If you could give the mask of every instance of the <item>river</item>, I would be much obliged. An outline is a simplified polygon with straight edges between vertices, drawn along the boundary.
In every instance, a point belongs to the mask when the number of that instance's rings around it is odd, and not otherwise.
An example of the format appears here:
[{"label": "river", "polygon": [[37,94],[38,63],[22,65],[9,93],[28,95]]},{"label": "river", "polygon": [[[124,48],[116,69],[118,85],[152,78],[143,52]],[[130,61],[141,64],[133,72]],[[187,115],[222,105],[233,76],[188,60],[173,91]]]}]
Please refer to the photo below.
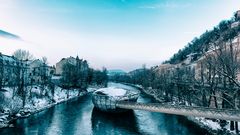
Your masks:
[{"label": "river", "polygon": [[[14,127],[10,128],[0,129],[0,135],[176,135],[185,135],[208,134],[205,130],[201,129],[196,126],[191,122],[180,116],[149,112],[145,111],[132,111],[122,114],[108,114],[100,112],[95,109],[91,101],[91,94],[57,105],[51,108],[35,114],[27,118],[23,119],[18,119],[13,123]],[[141,95],[138,100],[138,102],[155,102],[151,98],[145,95]],[[125,85],[115,84],[109,84],[118,87],[130,87]]]}]

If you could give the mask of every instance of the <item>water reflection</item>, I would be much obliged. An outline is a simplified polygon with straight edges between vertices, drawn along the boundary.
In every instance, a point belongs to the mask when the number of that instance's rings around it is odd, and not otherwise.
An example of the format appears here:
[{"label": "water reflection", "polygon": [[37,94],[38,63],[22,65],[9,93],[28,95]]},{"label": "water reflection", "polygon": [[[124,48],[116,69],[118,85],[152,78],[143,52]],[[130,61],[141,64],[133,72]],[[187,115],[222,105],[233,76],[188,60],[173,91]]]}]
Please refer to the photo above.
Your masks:
[{"label": "water reflection", "polygon": [[102,134],[106,135],[119,134],[117,135],[126,134],[141,134],[139,130],[139,129],[136,116],[135,115],[134,111],[129,111],[124,113],[118,114],[106,113],[102,112],[95,108],[93,108],[92,115],[92,119],[91,119],[93,134],[95,135]]},{"label": "water reflection", "polygon": [[[12,128],[8,128],[0,130],[0,134],[11,135],[27,135],[44,134],[48,128],[51,124],[53,119],[52,120],[55,109],[53,108],[51,108],[45,111],[40,112],[34,115],[33,115],[26,119],[21,119],[13,121],[12,124],[15,126]],[[27,128],[30,127],[32,128]]]},{"label": "water reflection", "polygon": [[[204,134],[208,133],[200,129],[192,123],[188,121],[182,117],[177,116],[158,113],[154,113],[145,111],[140,111],[136,110],[121,114],[113,114],[105,113],[101,112],[94,108],[91,102],[91,95],[86,95],[86,96],[64,103],[35,114],[29,117],[30,118],[16,120],[13,124],[14,124],[14,128],[10,128],[0,129],[0,135],[113,135],[129,135],[127,134],[133,135],[137,134],[150,135],[157,135],[155,134],[164,135],[187,135]],[[138,102],[148,103],[149,102],[155,102],[147,96],[141,95],[139,98]]]}]

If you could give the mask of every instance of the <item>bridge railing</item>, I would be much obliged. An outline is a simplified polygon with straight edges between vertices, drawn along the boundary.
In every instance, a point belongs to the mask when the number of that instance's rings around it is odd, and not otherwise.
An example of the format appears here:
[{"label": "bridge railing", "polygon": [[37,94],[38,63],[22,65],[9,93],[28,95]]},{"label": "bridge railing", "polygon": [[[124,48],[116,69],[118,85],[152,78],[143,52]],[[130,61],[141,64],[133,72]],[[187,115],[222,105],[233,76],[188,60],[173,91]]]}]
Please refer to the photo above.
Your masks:
[{"label": "bridge railing", "polygon": [[121,96],[112,96],[106,95],[96,94],[96,93],[92,95],[93,97],[92,99],[95,106],[104,110],[112,109],[116,109],[116,103],[120,101],[131,101],[131,99],[137,99],[139,97],[139,93],[126,93],[125,95]]},{"label": "bridge railing", "polygon": [[116,100],[112,97],[111,97],[104,95],[99,95],[93,94],[93,102],[95,106],[104,110],[111,109],[115,109],[116,107]]},{"label": "bridge railing", "polygon": [[120,101],[122,102],[117,102],[116,106],[120,108],[127,109],[145,110],[148,111],[164,113],[180,115],[191,116],[204,117],[209,118],[220,119],[236,121],[240,121],[240,110],[224,109],[209,108],[203,107],[184,106],[169,105],[156,103],[136,103],[128,102]]}]

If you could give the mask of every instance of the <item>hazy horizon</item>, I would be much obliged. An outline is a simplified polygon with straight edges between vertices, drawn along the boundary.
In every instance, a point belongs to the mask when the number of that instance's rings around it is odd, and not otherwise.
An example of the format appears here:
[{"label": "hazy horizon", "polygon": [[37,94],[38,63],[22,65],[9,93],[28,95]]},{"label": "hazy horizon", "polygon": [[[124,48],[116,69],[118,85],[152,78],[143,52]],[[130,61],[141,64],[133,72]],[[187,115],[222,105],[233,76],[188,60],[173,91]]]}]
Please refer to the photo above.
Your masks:
[{"label": "hazy horizon", "polygon": [[75,56],[88,60],[92,67],[97,68],[105,67],[109,69],[121,69],[125,71],[129,71],[140,67],[144,64],[151,66],[158,65],[162,62],[168,59],[175,53],[193,39],[199,36],[207,30],[210,30],[221,21],[226,19],[230,19],[235,11],[239,10],[240,1],[236,0],[230,1],[226,0],[198,1],[190,0],[186,1],[168,0],[101,0],[76,0],[70,1],[64,0],[60,1],[52,0],[51,1],[45,0],[38,1],[28,0],[24,1],[14,0],[0,0],[2,4],[0,6],[0,30],[21,38],[16,40],[0,36],[0,51],[4,54],[11,55],[16,49],[24,49],[30,51],[36,58],[47,57],[50,65],[54,65],[64,57]]}]

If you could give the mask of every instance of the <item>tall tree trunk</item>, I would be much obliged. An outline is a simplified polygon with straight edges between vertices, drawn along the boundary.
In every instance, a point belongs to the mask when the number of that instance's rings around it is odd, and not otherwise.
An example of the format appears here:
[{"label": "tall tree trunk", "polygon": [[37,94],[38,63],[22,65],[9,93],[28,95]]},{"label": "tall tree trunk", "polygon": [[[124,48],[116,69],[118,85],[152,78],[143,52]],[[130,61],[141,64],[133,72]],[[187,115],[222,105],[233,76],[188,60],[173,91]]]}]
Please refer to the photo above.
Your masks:
[{"label": "tall tree trunk", "polygon": [[181,100],[180,93],[180,88],[178,83],[177,85],[177,89],[178,101],[180,104]]},{"label": "tall tree trunk", "polygon": [[207,101],[206,92],[204,86],[205,86],[204,77],[204,72],[203,63],[201,63],[201,78],[202,90],[203,94],[202,92],[202,105],[205,107],[209,106],[207,105]]},{"label": "tall tree trunk", "polygon": [[67,93],[67,100],[69,97],[69,92],[70,90],[68,88]]},{"label": "tall tree trunk", "polygon": [[238,123],[239,122],[235,121],[235,126],[236,134],[239,134]]},{"label": "tall tree trunk", "polygon": [[234,129],[234,121],[231,121],[230,124],[230,130],[233,131]]},{"label": "tall tree trunk", "polygon": [[21,76],[21,80],[20,89],[23,102],[23,108],[25,106],[26,102],[26,94],[24,88],[24,82],[25,84],[24,75],[24,71],[23,66],[21,70],[22,70],[21,74],[22,72]]},{"label": "tall tree trunk", "polygon": [[207,100],[205,88],[203,86],[202,91],[203,91],[202,98],[202,103],[204,107],[205,107],[209,106],[207,104]]},{"label": "tall tree trunk", "polygon": [[216,95],[215,89],[213,92],[214,96],[214,99],[215,107],[218,108],[217,100]]},{"label": "tall tree trunk", "polygon": [[80,88],[78,91],[78,96],[80,96],[82,90]]}]

